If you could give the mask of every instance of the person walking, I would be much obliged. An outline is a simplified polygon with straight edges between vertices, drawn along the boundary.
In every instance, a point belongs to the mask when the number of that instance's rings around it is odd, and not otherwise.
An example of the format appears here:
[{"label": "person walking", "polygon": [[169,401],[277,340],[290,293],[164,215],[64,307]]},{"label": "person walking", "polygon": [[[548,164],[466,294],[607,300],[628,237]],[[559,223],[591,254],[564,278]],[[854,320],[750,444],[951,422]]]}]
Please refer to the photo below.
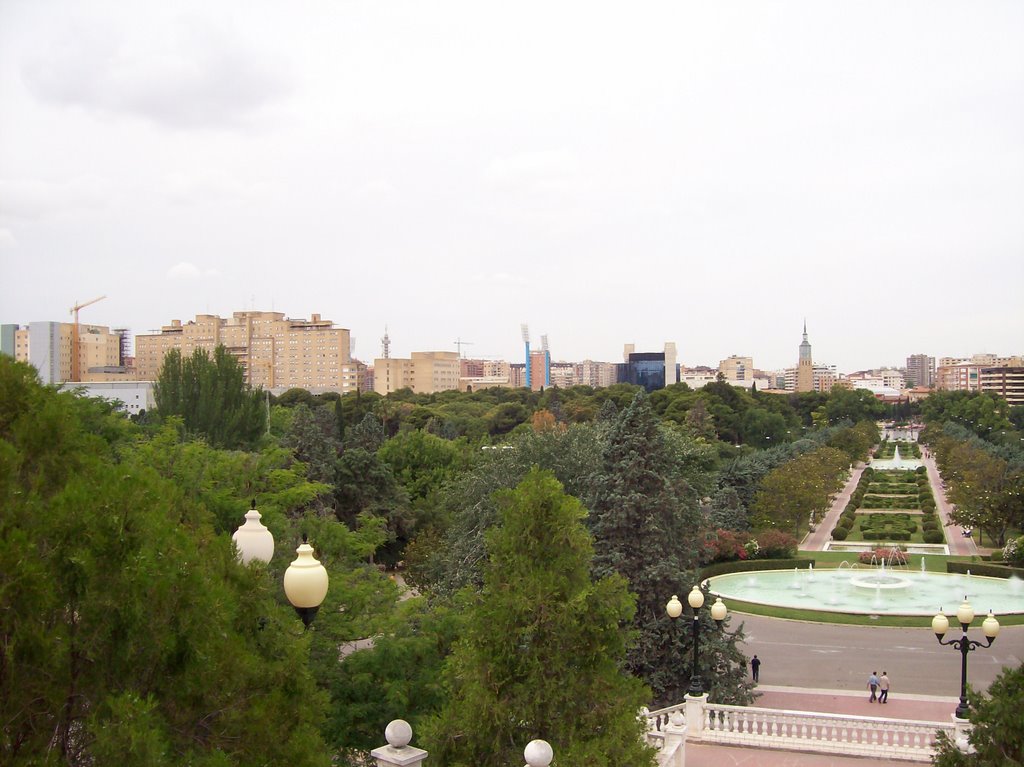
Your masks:
[{"label": "person walking", "polygon": [[882,675],[879,680],[879,702],[883,704],[887,702],[888,693],[890,685],[890,681],[885,670],[883,670]]},{"label": "person walking", "polygon": [[757,683],[759,679],[759,669],[761,662],[756,654],[755,654],[750,662],[752,677],[754,682]]},{"label": "person walking", "polygon": [[879,683],[879,679],[877,675],[877,671],[872,671],[867,683],[870,690],[870,695],[869,702],[875,702],[877,699],[877,692]]}]

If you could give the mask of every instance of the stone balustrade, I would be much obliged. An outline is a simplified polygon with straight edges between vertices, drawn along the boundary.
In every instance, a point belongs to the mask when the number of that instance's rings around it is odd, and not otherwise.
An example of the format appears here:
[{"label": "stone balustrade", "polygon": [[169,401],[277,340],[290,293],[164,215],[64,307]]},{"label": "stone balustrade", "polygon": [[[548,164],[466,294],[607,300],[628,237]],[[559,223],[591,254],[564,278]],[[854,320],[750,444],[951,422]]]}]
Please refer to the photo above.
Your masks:
[{"label": "stone balustrade", "polygon": [[872,756],[929,763],[933,754],[936,731],[945,731],[955,740],[965,738],[953,721],[947,723],[870,717],[707,703],[707,696],[687,697],[685,703],[644,713],[648,720],[648,743],[663,752],[669,740],[665,733],[671,729],[669,722],[685,725],[688,739],[695,742],[860,756]]}]

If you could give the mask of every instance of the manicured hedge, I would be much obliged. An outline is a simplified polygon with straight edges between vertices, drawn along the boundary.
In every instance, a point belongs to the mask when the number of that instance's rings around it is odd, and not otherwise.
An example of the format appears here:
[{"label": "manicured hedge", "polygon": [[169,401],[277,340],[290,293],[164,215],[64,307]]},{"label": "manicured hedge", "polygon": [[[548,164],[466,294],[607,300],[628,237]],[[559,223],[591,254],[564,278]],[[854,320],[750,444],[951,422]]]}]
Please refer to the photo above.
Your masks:
[{"label": "manicured hedge", "polygon": [[941,530],[926,530],[923,534],[923,539],[924,543],[933,544],[941,544],[945,542],[945,538]]},{"label": "manicured hedge", "polygon": [[973,575],[1003,578],[1007,578],[1013,575],[1024,578],[1024,568],[1020,568],[984,562],[946,561],[947,572],[965,574],[969,569]]},{"label": "manicured hedge", "polygon": [[840,526],[836,526],[832,532],[832,536],[833,540],[841,541],[845,540],[848,536],[849,532],[849,528],[844,527]]},{"label": "manicured hedge", "polygon": [[806,569],[814,561],[805,559],[754,559],[715,563],[706,566],[700,570],[700,580],[727,573],[766,570],[783,570],[797,568]]}]

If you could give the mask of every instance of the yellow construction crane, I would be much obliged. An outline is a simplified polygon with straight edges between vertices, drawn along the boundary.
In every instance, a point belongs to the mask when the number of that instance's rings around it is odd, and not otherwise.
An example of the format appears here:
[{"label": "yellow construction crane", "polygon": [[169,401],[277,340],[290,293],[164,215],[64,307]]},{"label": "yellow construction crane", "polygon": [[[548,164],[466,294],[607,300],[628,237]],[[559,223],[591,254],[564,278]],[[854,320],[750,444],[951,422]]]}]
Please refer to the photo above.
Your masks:
[{"label": "yellow construction crane", "polygon": [[105,295],[82,303],[78,303],[70,308],[70,314],[74,316],[72,343],[72,355],[71,370],[69,380],[75,382],[80,381],[80,349],[79,326],[79,310],[105,299]]}]

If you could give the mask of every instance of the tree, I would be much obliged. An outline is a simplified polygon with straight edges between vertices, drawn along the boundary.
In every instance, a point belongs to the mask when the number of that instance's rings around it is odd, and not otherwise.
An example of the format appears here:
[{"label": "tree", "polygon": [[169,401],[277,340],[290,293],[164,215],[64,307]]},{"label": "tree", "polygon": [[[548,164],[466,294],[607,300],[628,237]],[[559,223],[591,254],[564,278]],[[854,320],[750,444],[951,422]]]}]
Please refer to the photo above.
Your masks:
[{"label": "tree", "polygon": [[265,569],[238,565],[229,537],[212,533],[209,514],[150,466],[89,430],[77,397],[40,386],[33,371],[0,355],[0,576],[0,762],[7,764],[110,764],[127,759],[153,766],[192,764],[208,767],[264,763],[330,765],[330,757],[317,729],[327,698],[318,691],[306,663],[307,641],[293,636],[294,615],[274,598]]},{"label": "tree", "polygon": [[600,430],[591,426],[573,424],[564,430],[524,431],[500,449],[485,450],[472,468],[454,477],[439,493],[439,503],[448,513],[448,527],[444,530],[442,539],[417,540],[412,544],[413,555],[408,555],[409,576],[418,586],[430,588],[434,593],[450,595],[469,583],[481,583],[483,565],[486,560],[484,536],[498,521],[498,509],[494,499],[495,491],[514,488],[534,466],[552,471],[570,495],[581,499],[587,496],[600,456]]},{"label": "tree", "polygon": [[1024,663],[1014,668],[1005,668],[991,685],[987,696],[970,692],[973,708],[970,717],[972,726],[967,739],[974,750],[971,754],[963,753],[944,732],[939,733],[936,753],[932,763],[938,767],[1021,767],[1024,763],[1024,720],[1021,716],[1020,705],[1024,698]]},{"label": "tree", "polygon": [[189,358],[182,358],[180,350],[172,349],[165,356],[154,387],[154,398],[161,417],[181,416],[186,430],[192,434],[202,434],[213,446],[231,449],[253,445],[263,433],[266,425],[266,412],[261,391],[249,389],[245,382],[244,371],[238,361],[222,346],[217,346],[212,357],[205,349],[197,348]]},{"label": "tree", "polygon": [[[614,573],[624,576],[638,599],[634,625],[639,639],[627,654],[627,668],[650,685],[658,703],[681,700],[689,679],[677,670],[690,668],[664,607],[673,594],[686,594],[697,580],[699,542],[695,533],[703,527],[697,499],[678,462],[679,453],[652,412],[643,393],[639,393],[609,428],[600,468],[594,477],[589,523],[595,539],[594,575],[601,577]],[[741,680],[740,656],[732,637],[729,651],[722,645],[708,646],[706,661],[720,667],[712,692],[716,701],[743,702],[750,697]]]},{"label": "tree", "polygon": [[464,633],[447,662],[445,680],[449,694],[448,705],[425,727],[424,738],[432,757],[443,765],[503,766],[520,761],[523,747],[536,737],[549,740],[562,763],[602,766],[653,764],[653,753],[642,741],[643,724],[636,714],[647,697],[641,683],[620,671],[629,632],[622,626],[632,618],[633,605],[622,578],[614,574],[593,582],[590,575],[592,544],[582,523],[585,513],[579,501],[567,496],[551,474],[534,469],[514,491],[500,493],[501,524],[488,534],[489,561],[480,595],[466,594],[469,605]]},{"label": "tree", "polygon": [[760,529],[777,528],[794,534],[799,539],[816,512],[827,510],[830,495],[841,488],[843,472],[848,465],[848,456],[844,453],[831,447],[823,447],[800,456],[777,467],[765,476],[757,493],[752,509],[755,515],[754,526]]}]

